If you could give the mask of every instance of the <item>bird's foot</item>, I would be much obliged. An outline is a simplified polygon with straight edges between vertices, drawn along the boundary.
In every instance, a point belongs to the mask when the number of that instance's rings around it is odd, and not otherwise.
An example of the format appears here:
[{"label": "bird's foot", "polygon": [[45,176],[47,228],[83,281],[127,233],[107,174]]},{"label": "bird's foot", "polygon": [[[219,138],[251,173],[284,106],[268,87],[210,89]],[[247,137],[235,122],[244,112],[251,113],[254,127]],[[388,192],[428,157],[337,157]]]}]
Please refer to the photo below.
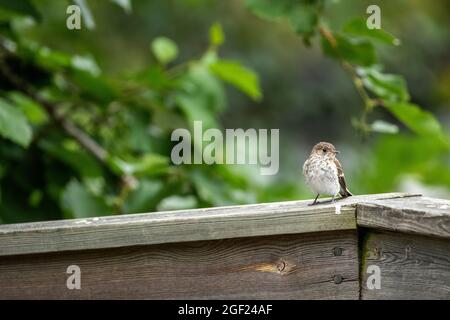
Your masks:
[{"label": "bird's foot", "polygon": [[314,201],[310,204],[307,206],[311,206],[317,204],[319,203],[317,201],[320,195],[321,194],[317,194],[317,195]]}]

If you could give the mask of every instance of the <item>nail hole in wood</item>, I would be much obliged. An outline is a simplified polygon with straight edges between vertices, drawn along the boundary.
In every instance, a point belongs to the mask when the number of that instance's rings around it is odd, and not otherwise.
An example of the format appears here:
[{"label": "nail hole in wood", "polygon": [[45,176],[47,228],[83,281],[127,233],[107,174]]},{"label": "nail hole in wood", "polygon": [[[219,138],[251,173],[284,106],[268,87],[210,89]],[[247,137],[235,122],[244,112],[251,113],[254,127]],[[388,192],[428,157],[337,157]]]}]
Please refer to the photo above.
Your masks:
[{"label": "nail hole in wood", "polygon": [[333,249],[333,252],[334,256],[341,256],[342,254],[342,248],[336,247]]},{"label": "nail hole in wood", "polygon": [[344,278],[340,275],[335,275],[334,278],[334,282],[335,284],[339,284],[342,283],[343,279]]}]

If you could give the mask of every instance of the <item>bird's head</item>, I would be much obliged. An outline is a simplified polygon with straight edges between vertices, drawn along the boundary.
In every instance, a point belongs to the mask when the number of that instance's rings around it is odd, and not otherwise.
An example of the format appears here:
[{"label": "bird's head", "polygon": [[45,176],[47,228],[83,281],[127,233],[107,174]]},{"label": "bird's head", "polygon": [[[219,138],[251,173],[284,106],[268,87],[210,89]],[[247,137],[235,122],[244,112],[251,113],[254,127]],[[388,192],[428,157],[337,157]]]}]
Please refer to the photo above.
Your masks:
[{"label": "bird's head", "polygon": [[326,158],[330,158],[331,159],[335,158],[337,153],[339,153],[331,143],[325,142],[318,142],[313,148],[310,155],[314,155]]}]

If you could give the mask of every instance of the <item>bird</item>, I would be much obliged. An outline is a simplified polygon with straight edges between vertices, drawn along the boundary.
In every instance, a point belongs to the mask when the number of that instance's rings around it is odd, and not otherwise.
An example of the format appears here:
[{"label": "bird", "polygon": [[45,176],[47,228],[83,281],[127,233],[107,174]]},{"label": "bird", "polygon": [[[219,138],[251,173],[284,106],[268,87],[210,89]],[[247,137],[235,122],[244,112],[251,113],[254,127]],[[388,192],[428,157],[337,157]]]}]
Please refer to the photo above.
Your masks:
[{"label": "bird", "polygon": [[319,142],[313,147],[309,156],[303,166],[303,173],[307,184],[312,191],[317,195],[312,205],[316,204],[320,194],[324,194],[332,196],[332,201],[333,203],[338,192],[342,198],[352,196],[352,194],[347,187],[342,166],[336,156],[339,153],[331,143],[325,142]]}]

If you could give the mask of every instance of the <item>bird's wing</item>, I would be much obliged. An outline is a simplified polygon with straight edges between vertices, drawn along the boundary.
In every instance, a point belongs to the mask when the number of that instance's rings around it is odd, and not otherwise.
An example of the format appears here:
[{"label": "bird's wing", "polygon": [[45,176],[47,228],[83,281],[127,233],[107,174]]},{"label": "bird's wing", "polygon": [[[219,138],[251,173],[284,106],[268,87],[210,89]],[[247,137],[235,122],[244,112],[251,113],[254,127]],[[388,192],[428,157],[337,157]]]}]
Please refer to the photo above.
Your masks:
[{"label": "bird's wing", "polygon": [[335,159],[334,161],[337,169],[338,179],[340,186],[340,192],[339,192],[342,197],[345,197],[352,196],[346,185],[343,169],[338,159]]}]

